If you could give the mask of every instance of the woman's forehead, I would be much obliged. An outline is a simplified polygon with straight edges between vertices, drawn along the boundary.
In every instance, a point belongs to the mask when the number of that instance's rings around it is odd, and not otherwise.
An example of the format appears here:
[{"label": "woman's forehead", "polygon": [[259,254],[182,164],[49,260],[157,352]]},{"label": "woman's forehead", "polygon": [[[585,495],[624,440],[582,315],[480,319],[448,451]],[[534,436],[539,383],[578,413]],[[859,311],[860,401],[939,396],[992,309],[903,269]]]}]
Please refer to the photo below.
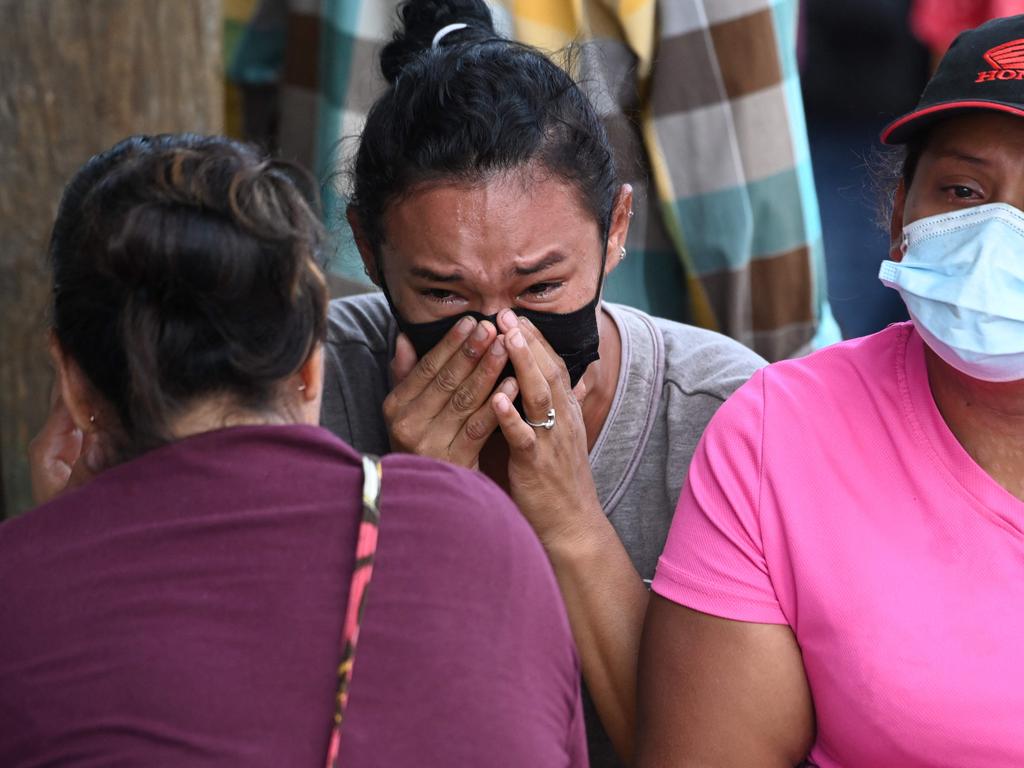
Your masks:
[{"label": "woman's forehead", "polygon": [[929,132],[925,146],[925,154],[935,157],[962,157],[983,159],[997,163],[1002,159],[1019,161],[1024,154],[1024,118],[997,112],[980,111],[954,116],[936,124]]},{"label": "woman's forehead", "polygon": [[574,186],[549,175],[500,174],[478,183],[434,183],[421,186],[390,206],[385,217],[386,252],[404,259],[459,263],[482,259],[496,267],[498,262],[510,267],[517,262],[531,262],[547,254],[558,253],[569,259],[583,258],[599,251],[599,226],[591,213],[585,209]]}]

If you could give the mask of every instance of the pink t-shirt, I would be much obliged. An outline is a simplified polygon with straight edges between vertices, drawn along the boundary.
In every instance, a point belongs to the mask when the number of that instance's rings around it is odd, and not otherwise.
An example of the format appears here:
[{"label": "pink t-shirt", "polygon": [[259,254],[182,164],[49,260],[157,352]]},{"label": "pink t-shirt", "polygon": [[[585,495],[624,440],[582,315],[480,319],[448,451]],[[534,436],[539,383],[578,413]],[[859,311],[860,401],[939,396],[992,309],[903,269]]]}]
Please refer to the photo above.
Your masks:
[{"label": "pink t-shirt", "polygon": [[911,324],[900,324],[868,337],[840,344],[803,359],[776,364],[760,371],[717,412],[697,450],[652,588],[660,595],[699,611],[739,621],[789,624],[800,644],[817,716],[817,737],[810,758],[820,766],[950,766],[1024,766],[1024,505],[977,466],[952,435],[936,408],[929,389],[922,341]]}]

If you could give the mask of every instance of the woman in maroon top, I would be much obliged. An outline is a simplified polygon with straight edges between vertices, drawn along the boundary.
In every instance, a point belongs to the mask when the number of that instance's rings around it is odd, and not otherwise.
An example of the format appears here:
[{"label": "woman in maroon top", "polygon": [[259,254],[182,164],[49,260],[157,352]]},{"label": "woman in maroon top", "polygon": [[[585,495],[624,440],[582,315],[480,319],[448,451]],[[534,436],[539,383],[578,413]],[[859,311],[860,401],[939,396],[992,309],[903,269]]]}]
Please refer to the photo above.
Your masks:
[{"label": "woman in maroon top", "polygon": [[[326,295],[318,258],[322,235],[307,183],[294,171],[226,138],[134,137],[89,161],[67,186],[49,246],[54,273],[52,350],[58,374],[56,408],[33,450],[37,492],[51,501],[0,526],[0,766],[323,766],[328,758],[342,653],[340,644],[363,509],[364,460],[351,448],[318,426]],[[580,766],[586,763],[575,651],[550,567],[529,527],[502,493],[484,476],[410,455],[389,455],[382,463],[379,540],[341,735],[340,765],[425,765]]]}]

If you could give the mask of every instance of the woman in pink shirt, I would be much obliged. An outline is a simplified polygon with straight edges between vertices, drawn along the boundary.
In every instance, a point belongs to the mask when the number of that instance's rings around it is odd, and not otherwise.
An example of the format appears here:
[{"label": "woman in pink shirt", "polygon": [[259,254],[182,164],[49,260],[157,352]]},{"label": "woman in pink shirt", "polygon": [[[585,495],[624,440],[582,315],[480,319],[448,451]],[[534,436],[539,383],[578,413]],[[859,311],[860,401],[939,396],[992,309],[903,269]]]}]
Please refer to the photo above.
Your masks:
[{"label": "woman in pink shirt", "polygon": [[698,448],[656,576],[643,639],[640,676],[638,754],[639,766],[857,766],[1024,766],[1024,408],[1024,15],[996,20],[961,35],[947,53],[916,109],[888,126],[882,140],[908,146],[903,175],[894,199],[892,252],[879,277],[903,296],[913,321],[759,371],[716,415]]}]

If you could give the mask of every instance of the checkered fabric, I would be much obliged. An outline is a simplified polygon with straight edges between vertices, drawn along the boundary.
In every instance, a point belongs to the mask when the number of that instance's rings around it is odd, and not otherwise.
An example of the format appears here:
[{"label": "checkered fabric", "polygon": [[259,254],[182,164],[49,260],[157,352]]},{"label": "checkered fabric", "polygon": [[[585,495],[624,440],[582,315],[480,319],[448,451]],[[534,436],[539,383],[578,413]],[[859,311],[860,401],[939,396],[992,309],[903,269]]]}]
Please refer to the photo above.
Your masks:
[{"label": "checkered fabric", "polygon": [[[227,72],[233,59],[248,22],[255,12],[256,0],[225,0],[222,7],[223,27],[223,45],[222,49],[225,72]],[[224,129],[226,135],[234,137],[243,136],[241,92],[237,85],[226,78],[224,104],[225,116]]]},{"label": "checkered fabric", "polygon": [[[664,317],[688,321],[729,334],[774,361],[840,338],[827,304],[819,213],[813,184],[796,63],[797,0],[492,0],[499,31],[550,52],[583,41],[573,70],[602,115],[615,149],[619,175],[636,189],[635,216],[627,245],[629,255],[607,283],[606,297]],[[393,29],[397,0],[264,0],[231,69],[239,82],[266,82],[265,76],[280,76],[283,88],[279,145],[283,153],[335,179],[353,148],[366,114],[384,84],[375,57]],[[337,224],[341,248],[332,268],[346,277],[362,278],[361,263],[343,223],[342,196],[328,194],[329,220]]]},{"label": "checkered fabric", "polygon": [[344,216],[345,170],[370,107],[386,86],[377,61],[380,49],[393,33],[398,0],[262,0],[229,69],[229,79],[250,87],[279,83],[280,115],[275,142],[282,156],[305,165],[325,181],[323,189],[327,224],[336,236],[338,250],[331,262],[331,271],[350,280],[368,282]]},{"label": "checkered fabric", "polygon": [[[584,56],[580,76],[603,115],[620,157],[631,158],[620,170],[640,190],[638,230],[630,236],[630,259],[619,270],[626,270],[625,301],[638,304],[628,292],[640,283],[658,315],[658,293],[686,284],[692,321],[728,333],[772,361],[801,352],[813,341],[824,344],[839,338],[827,301],[820,221],[812,175],[796,62],[797,0],[595,0],[557,4],[545,0],[507,0],[517,38],[547,49],[558,49],[578,38],[589,40],[592,51]],[[630,146],[637,134],[643,146]]]}]

